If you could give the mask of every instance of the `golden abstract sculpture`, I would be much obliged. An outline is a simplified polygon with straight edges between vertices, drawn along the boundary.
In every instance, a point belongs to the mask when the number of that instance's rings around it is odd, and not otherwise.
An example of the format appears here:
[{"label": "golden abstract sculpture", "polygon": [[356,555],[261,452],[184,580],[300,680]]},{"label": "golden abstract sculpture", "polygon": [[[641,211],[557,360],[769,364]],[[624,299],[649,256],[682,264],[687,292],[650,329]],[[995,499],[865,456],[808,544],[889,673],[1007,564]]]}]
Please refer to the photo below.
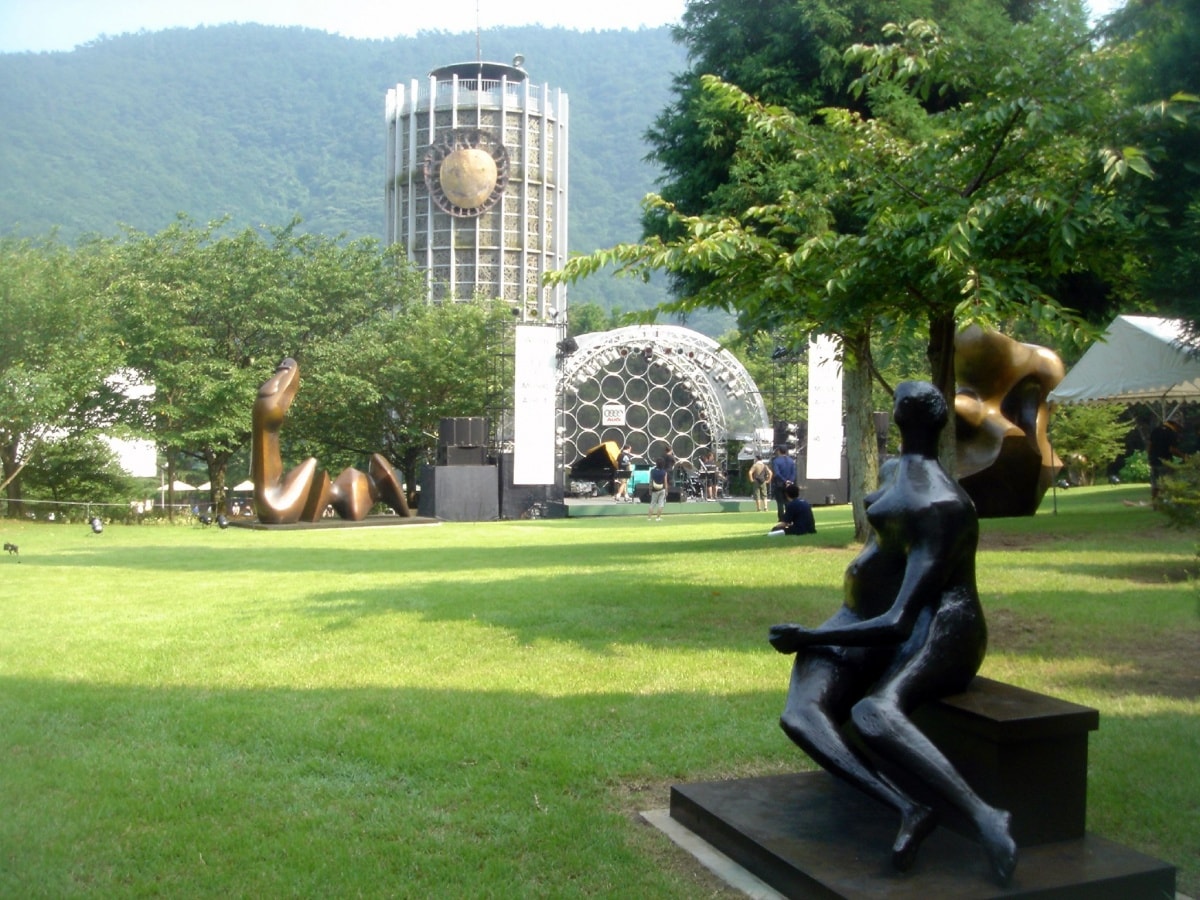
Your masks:
[{"label": "golden abstract sculpture", "polygon": [[318,470],[317,460],[311,457],[284,474],[278,432],[299,388],[299,368],[294,358],[284,358],[270,378],[260,386],[252,414],[251,476],[255,487],[254,504],[258,520],[266,524],[289,524],[318,521],[330,505],[342,519],[361,522],[380,499],[401,516],[408,517],[412,514],[391,465],[378,452],[370,457],[370,474],[348,467],[332,483],[327,472]]},{"label": "golden abstract sculpture", "polygon": [[980,518],[1033,515],[1061,465],[1046,436],[1049,414],[1046,397],[1065,375],[1062,361],[1051,349],[1020,342],[973,324],[956,335],[955,349],[957,392],[955,399],[958,480],[975,504]]}]

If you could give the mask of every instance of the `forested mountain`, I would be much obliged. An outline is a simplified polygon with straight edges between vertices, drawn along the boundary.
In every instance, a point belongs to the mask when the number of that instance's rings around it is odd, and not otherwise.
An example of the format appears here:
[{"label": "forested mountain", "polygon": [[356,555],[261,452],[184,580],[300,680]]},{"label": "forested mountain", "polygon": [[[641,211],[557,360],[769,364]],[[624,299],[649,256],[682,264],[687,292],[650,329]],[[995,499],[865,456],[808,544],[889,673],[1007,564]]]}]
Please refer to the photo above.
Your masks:
[{"label": "forested mountain", "polygon": [[[434,67],[476,58],[476,35],[434,32],[386,41],[350,39],[304,28],[230,25],[105,37],[69,52],[0,55],[0,231],[32,235],[55,229],[69,241],[87,233],[113,234],[123,225],[155,233],[182,212],[201,222],[229,215],[234,225],[282,225],[298,215],[309,232],[383,237],[384,215],[385,94],[395,83],[424,78]],[[667,101],[672,74],[685,67],[684,53],[665,28],[590,32],[526,27],[490,30],[482,35],[482,57],[504,63],[521,53],[532,82],[562,89],[570,96],[570,250],[585,252],[640,236],[639,201],[654,186],[655,172],[643,159],[648,149],[641,137]],[[572,303],[589,300],[626,310],[645,308],[663,298],[660,290],[632,281],[597,277],[572,288]]]}]

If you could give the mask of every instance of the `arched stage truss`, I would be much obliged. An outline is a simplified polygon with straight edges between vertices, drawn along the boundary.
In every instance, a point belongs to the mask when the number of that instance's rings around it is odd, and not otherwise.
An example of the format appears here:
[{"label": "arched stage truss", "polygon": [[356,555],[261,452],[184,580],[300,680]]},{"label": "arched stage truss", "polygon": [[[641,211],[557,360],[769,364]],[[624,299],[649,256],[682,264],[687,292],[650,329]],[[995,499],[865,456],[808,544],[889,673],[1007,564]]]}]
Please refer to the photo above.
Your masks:
[{"label": "arched stage truss", "polygon": [[577,348],[564,359],[558,376],[563,413],[563,459],[569,463],[605,440],[630,445],[635,459],[646,463],[658,458],[669,447],[680,461],[697,459],[704,450],[712,448],[718,465],[724,467],[728,441],[755,441],[758,430],[770,427],[760,392],[748,372],[734,356],[710,338],[681,326],[643,325],[587,334],[576,338]]}]

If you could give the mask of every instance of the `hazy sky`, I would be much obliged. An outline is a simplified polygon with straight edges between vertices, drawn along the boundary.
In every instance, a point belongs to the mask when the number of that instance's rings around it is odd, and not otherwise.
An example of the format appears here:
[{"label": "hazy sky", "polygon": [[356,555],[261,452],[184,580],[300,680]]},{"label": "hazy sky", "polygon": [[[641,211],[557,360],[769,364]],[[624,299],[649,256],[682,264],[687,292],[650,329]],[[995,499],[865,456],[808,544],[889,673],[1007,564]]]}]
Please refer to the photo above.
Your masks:
[{"label": "hazy sky", "polygon": [[384,3],[379,0],[0,0],[0,52],[69,50],[98,36],[235,22],[304,26],[358,38],[390,38],[423,30],[439,30],[456,33],[513,25],[543,24],[582,29],[633,28],[678,22],[686,0],[508,0],[502,3],[497,0],[393,0]]},{"label": "hazy sky", "polygon": [[[582,29],[633,28],[678,22],[687,0],[491,0],[294,0],[0,0],[0,52],[69,50],[103,35],[235,22],[304,26],[358,38],[385,38],[414,34],[420,30],[439,30],[458,33],[511,25],[543,24]],[[1119,5],[1122,0],[1089,0],[1093,13],[1104,13]]]}]

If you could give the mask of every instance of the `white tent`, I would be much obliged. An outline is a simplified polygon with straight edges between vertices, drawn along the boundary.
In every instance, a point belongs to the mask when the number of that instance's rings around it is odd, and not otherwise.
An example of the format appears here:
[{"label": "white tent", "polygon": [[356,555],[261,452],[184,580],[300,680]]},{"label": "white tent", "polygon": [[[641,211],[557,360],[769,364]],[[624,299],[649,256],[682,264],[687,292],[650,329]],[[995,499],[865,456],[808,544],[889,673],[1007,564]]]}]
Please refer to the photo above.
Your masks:
[{"label": "white tent", "polygon": [[[181,480],[175,480],[170,487],[175,493],[196,491],[195,487]],[[164,493],[168,490],[168,486],[164,484],[158,488],[160,493]]]},{"label": "white tent", "polygon": [[1183,342],[1183,324],[1178,320],[1142,316],[1120,315],[1112,322],[1101,341],[1095,343],[1048,396],[1049,404],[1064,405],[1104,402],[1126,403],[1163,401],[1180,403],[1200,400],[1200,357],[1191,354]]}]

